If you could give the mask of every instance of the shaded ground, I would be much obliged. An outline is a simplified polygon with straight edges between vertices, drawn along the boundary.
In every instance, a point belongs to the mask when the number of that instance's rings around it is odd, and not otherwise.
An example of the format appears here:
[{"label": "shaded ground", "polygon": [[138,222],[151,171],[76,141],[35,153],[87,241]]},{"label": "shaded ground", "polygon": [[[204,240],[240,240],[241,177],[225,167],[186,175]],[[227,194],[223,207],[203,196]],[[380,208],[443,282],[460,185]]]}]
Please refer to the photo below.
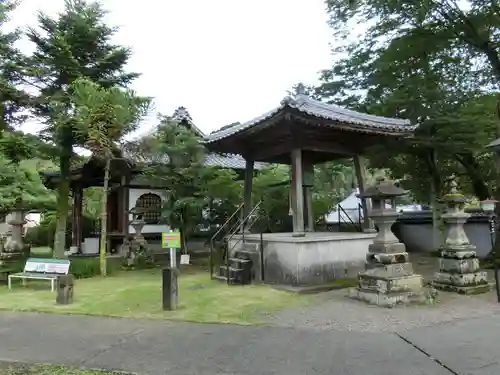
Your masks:
[{"label": "shaded ground", "polygon": [[[163,321],[144,321],[123,319],[19,313],[0,313],[0,360],[63,364],[68,366],[120,370],[152,375],[226,375],[230,374],[245,375],[333,374],[352,375],[366,374],[375,375],[499,375],[500,369],[496,337],[500,327],[500,316],[495,314],[481,319],[472,319],[426,328],[407,330],[398,334],[325,331],[271,327],[259,327],[178,323]],[[66,375],[89,375],[70,373]]]}]

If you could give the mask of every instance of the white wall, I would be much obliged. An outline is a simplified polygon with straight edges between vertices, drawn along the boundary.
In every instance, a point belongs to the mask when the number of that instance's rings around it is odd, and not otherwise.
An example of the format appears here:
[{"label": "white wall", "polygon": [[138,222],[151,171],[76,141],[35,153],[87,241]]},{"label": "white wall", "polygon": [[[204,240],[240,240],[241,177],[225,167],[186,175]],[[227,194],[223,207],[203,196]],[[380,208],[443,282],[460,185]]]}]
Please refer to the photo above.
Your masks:
[{"label": "white wall", "polygon": [[[136,206],[136,202],[138,198],[142,195],[150,193],[159,195],[164,201],[166,198],[166,191],[163,189],[148,189],[144,188],[142,189],[133,188],[129,188],[129,195],[128,210],[129,210]],[[170,227],[167,225],[145,225],[141,233],[159,233],[169,231]],[[135,232],[132,226],[129,225],[128,234],[134,234]],[[133,215],[129,213],[129,222],[133,221]]]}]

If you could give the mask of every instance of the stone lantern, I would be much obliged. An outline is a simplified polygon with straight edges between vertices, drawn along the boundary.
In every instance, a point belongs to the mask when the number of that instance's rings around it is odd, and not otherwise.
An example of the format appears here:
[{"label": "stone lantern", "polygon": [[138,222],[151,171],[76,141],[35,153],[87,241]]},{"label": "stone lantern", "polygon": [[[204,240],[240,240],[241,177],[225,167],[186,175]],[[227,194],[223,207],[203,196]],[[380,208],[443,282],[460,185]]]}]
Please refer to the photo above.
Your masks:
[{"label": "stone lantern", "polygon": [[371,199],[372,205],[369,215],[379,230],[372,244],[369,245],[367,257],[366,270],[358,274],[358,288],[350,290],[350,296],[379,306],[392,307],[399,303],[421,302],[424,298],[423,287],[423,278],[419,275],[414,274],[412,265],[404,244],[399,242],[396,236],[392,233],[391,228],[399,215],[396,209],[396,198],[405,194],[404,190],[383,178],[378,178],[374,186],[368,187],[359,197],[367,199]]},{"label": "stone lantern", "polygon": [[133,228],[135,232],[134,236],[134,240],[138,243],[146,243],[146,242],[142,233],[142,231],[146,223],[143,219],[143,216],[146,211],[145,209],[134,207],[129,212],[133,214],[133,219],[130,223],[130,224]]},{"label": "stone lantern", "polygon": [[10,218],[7,223],[10,225],[10,234],[0,246],[0,262],[4,264],[9,262],[13,262],[24,257],[29,249],[23,242],[23,229],[26,222],[25,215],[26,217],[27,210],[16,208],[10,214]]},{"label": "stone lantern", "polygon": [[476,294],[489,291],[490,287],[487,280],[487,273],[479,270],[479,261],[475,250],[476,246],[470,243],[463,226],[470,216],[470,214],[464,212],[464,206],[467,200],[464,195],[457,192],[456,184],[453,180],[451,192],[443,197],[442,202],[446,204],[447,209],[442,218],[447,226],[447,233],[445,241],[441,248],[441,254],[439,260],[439,271],[435,273],[434,278],[432,283],[435,288],[446,291],[453,291],[462,294]]}]

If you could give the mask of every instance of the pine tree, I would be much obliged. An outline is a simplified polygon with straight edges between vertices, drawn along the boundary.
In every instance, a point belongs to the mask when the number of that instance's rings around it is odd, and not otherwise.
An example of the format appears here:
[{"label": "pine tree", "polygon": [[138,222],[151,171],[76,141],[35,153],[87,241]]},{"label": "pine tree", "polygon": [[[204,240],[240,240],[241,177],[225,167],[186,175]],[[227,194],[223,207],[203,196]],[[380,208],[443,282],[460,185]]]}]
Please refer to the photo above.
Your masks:
[{"label": "pine tree", "polygon": [[40,89],[40,94],[36,101],[35,113],[45,119],[46,127],[41,133],[59,147],[59,164],[61,175],[61,182],[58,188],[57,228],[54,243],[54,255],[59,257],[64,255],[64,236],[69,208],[69,187],[70,167],[73,155],[73,146],[84,145],[85,139],[76,129],[75,121],[72,117],[73,107],[70,98],[71,85],[79,78],[86,78],[106,88],[117,86],[127,86],[138,74],[124,72],[124,68],[130,58],[131,52],[128,48],[113,44],[109,41],[117,29],[108,26],[104,21],[106,13],[98,3],[81,0],[66,0],[64,11],[54,18],[41,12],[38,17],[38,29],[30,28],[27,33],[29,38],[35,45],[36,49],[29,61],[31,67],[29,71],[32,83]]}]

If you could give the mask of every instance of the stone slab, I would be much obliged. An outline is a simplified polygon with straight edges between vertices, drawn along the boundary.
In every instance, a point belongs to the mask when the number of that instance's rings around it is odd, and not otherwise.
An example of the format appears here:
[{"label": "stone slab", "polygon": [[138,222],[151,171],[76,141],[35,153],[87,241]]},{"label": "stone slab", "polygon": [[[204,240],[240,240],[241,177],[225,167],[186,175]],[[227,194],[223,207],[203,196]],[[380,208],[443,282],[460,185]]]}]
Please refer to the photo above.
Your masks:
[{"label": "stone slab", "polygon": [[498,332],[500,332],[500,315],[494,314],[482,318],[457,321],[452,323],[414,329],[402,333],[403,337],[435,358],[451,368],[459,375],[500,375],[500,361],[498,341]]},{"label": "stone slab", "polygon": [[447,284],[464,287],[467,286],[472,286],[480,284],[487,284],[487,272],[483,271],[480,271],[472,273],[466,273],[462,274],[456,273],[436,272],[434,275],[433,282],[440,284]]},{"label": "stone slab", "polygon": [[374,243],[370,244],[368,248],[369,252],[374,253],[389,253],[387,254],[396,253],[401,253],[406,252],[406,248],[404,244],[399,242],[394,242],[396,243]]},{"label": "stone slab", "polygon": [[441,253],[442,257],[447,258],[457,259],[476,258],[477,256],[474,246],[471,250],[469,245],[467,248],[463,249],[451,249],[448,247],[442,249]]},{"label": "stone slab", "polygon": [[416,292],[420,292],[423,287],[423,280],[422,276],[418,275],[413,275],[401,277],[386,279],[374,278],[366,277],[362,274],[360,274],[359,279],[359,287],[362,289],[375,291],[381,293],[404,292],[411,291]]},{"label": "stone slab", "polygon": [[364,276],[368,277],[377,278],[385,278],[383,279],[399,277],[408,276],[413,275],[413,268],[411,263],[389,264],[385,265],[377,264],[367,264],[367,270],[361,273],[360,277]]},{"label": "stone slab", "polygon": [[439,258],[438,262],[439,264],[439,268],[441,272],[456,273],[473,273],[479,270],[480,266],[479,259],[475,258],[459,259]]},{"label": "stone slab", "polygon": [[435,282],[432,282],[432,286],[436,289],[443,291],[450,292],[455,292],[460,294],[469,295],[473,295],[485,293],[489,292],[494,286],[489,284],[485,284],[473,286],[460,286],[448,284],[444,284]]},{"label": "stone slab", "polygon": [[398,305],[404,305],[414,303],[421,303],[425,302],[425,296],[423,292],[404,292],[382,293],[376,291],[357,288],[351,288],[348,293],[348,297],[360,300],[364,302],[382,307],[392,308]]},{"label": "stone slab", "polygon": [[[110,369],[153,375],[228,375],[281,375],[300,374],[323,375],[339,374],[346,375],[451,375],[448,371],[409,344],[392,334],[382,333],[338,332],[294,329],[273,327],[253,327],[174,323],[166,321],[151,321],[21,313],[0,313],[0,335],[5,345],[0,345],[0,360],[51,363]],[[448,342],[450,352],[459,340]],[[489,345],[492,350],[497,346]]]}]

